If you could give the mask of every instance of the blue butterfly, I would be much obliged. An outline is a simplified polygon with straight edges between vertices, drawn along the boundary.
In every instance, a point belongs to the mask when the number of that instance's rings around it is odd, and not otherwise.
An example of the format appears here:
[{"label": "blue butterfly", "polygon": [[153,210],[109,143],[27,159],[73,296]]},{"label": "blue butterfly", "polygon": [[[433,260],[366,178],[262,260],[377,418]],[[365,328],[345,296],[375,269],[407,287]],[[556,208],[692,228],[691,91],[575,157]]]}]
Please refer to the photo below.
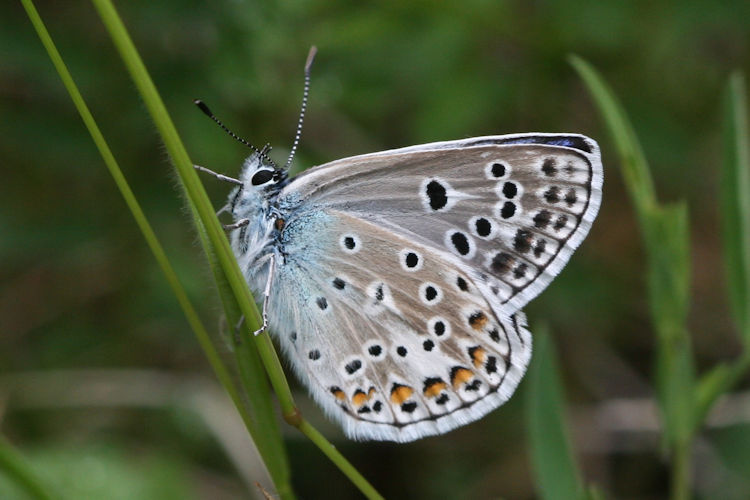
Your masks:
[{"label": "blue butterfly", "polygon": [[[268,148],[256,149],[244,163],[239,180],[217,175],[236,184],[227,207],[235,221],[230,226],[232,247],[253,294],[264,297],[264,326],[270,327],[300,380],[329,416],[340,423],[350,438],[405,442],[446,432],[480,418],[510,399],[528,366],[532,344],[522,307],[541,292],[559,272],[588,232],[600,206],[603,173],[598,143],[583,135],[534,133],[481,137],[420,145],[346,158],[322,165],[289,179],[286,171],[296,150],[308,95],[312,51],[305,69],[305,89],[297,136],[287,164],[280,168],[268,157]],[[201,109],[223,126],[203,104]]]}]

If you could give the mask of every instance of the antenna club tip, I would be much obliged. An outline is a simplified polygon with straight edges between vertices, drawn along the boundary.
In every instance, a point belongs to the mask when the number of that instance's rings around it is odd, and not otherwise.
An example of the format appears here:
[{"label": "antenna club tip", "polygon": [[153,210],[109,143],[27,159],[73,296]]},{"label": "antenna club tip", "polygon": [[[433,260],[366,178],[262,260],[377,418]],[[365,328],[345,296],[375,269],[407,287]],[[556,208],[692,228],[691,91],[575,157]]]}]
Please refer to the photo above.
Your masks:
[{"label": "antenna club tip", "polygon": [[194,99],[194,104],[205,114],[209,116],[213,115],[209,108],[208,107],[202,100],[198,99]]},{"label": "antenna club tip", "polygon": [[309,72],[314,59],[317,53],[317,48],[314,44],[310,49],[308,55],[305,66],[305,72]]}]

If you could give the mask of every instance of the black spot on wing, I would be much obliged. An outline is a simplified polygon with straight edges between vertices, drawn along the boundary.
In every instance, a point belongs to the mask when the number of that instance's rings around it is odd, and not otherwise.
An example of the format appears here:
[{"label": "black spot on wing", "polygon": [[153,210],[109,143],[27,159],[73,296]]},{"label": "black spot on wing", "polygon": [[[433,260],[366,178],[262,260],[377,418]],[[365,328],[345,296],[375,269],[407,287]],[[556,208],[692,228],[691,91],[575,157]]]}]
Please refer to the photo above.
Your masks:
[{"label": "black spot on wing", "polygon": [[476,232],[479,236],[486,237],[490,235],[492,231],[492,226],[490,221],[485,218],[480,218],[475,220],[475,226]]},{"label": "black spot on wing", "polygon": [[506,172],[506,167],[501,163],[493,163],[491,167],[491,172],[494,177],[498,178],[504,176]]},{"label": "black spot on wing", "polygon": [[547,210],[542,210],[533,217],[533,221],[536,228],[543,229],[547,227],[551,220],[552,214]]},{"label": "black spot on wing", "polygon": [[530,231],[523,229],[518,229],[514,238],[513,244],[515,250],[521,253],[527,253],[531,248],[532,233]]},{"label": "black spot on wing", "polygon": [[554,228],[555,232],[560,230],[566,226],[568,221],[568,217],[566,215],[562,214],[561,214],[555,223]]},{"label": "black spot on wing", "polygon": [[512,182],[505,182],[502,189],[503,194],[505,197],[510,199],[515,197],[518,192],[518,188],[516,184]]},{"label": "black spot on wing", "polygon": [[350,375],[351,375],[358,371],[362,366],[362,362],[359,360],[353,360],[352,362],[348,363],[345,367],[346,372]]},{"label": "black spot on wing", "polygon": [[401,407],[402,411],[407,412],[405,413],[410,413],[414,412],[417,407],[417,403],[412,401],[402,403]]},{"label": "black spot on wing", "polygon": [[538,239],[534,247],[533,254],[534,252],[535,257],[539,258],[544,253],[546,246],[546,240],[539,238],[541,239]]},{"label": "black spot on wing", "polygon": [[466,281],[461,277],[459,276],[457,279],[457,285],[460,290],[464,292],[468,290],[468,285]]},{"label": "black spot on wing", "polygon": [[468,239],[466,235],[460,232],[454,232],[451,236],[451,241],[453,245],[457,252],[461,255],[467,255],[470,251],[470,245]]},{"label": "black spot on wing", "polygon": [[552,186],[543,194],[544,198],[548,203],[553,204],[560,202],[560,188],[557,186]]},{"label": "black spot on wing", "polygon": [[553,158],[546,158],[543,163],[541,168],[545,175],[550,177],[555,176],[557,170],[556,165],[556,160]]},{"label": "black spot on wing", "polygon": [[408,268],[413,268],[417,266],[419,262],[419,258],[417,254],[413,252],[410,252],[406,254],[405,259],[405,263]]},{"label": "black spot on wing", "polygon": [[507,201],[503,205],[500,213],[502,218],[507,219],[511,217],[515,214],[516,210],[516,206],[513,202]]},{"label": "black spot on wing", "polygon": [[430,209],[437,211],[445,207],[448,203],[447,192],[446,188],[437,180],[431,180],[426,187],[426,193],[429,200]]},{"label": "black spot on wing", "polygon": [[501,275],[507,273],[510,269],[514,260],[513,256],[504,252],[500,252],[495,255],[493,259],[490,267],[496,274]]}]

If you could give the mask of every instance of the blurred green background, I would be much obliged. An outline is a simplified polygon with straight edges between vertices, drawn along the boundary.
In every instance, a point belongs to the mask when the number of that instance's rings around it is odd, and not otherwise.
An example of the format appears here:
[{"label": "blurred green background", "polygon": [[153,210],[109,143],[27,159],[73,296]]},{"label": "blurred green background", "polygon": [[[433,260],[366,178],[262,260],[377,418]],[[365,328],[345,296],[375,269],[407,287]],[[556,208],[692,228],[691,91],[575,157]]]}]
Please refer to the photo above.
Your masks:
[{"label": "blurred green background", "polygon": [[[586,479],[616,498],[662,498],[668,491],[668,474],[650,409],[653,339],[645,296],[644,259],[632,210],[624,192],[613,148],[590,98],[565,57],[574,52],[597,66],[627,108],[651,164],[662,200],[686,199],[690,205],[693,270],[691,327],[699,369],[736,355],[740,347],[730,319],[719,245],[717,186],[721,159],[720,98],[731,69],[750,73],[750,2],[698,0],[678,2],[527,1],[387,2],[367,5],[341,1],[252,2],[138,1],[117,4],[194,161],[232,176],[248,151],[225,135],[193,106],[192,99],[200,96],[235,131],[257,145],[271,142],[275,159],[285,159],[294,132],[302,89],[302,69],[309,46],[318,45],[308,115],[296,166],[302,168],[351,155],[433,141],[492,134],[535,131],[584,133],[600,141],[605,167],[604,203],[593,231],[558,279],[527,308],[531,328],[545,322],[554,336],[566,387],[573,444]],[[267,484],[262,469],[240,444],[246,438],[216,384],[199,347],[19,3],[3,1],[0,10],[0,429],[66,498],[258,498],[252,480]],[[93,7],[88,2],[37,2],[37,7],[206,323],[218,330],[221,309],[164,148]],[[530,498],[535,496],[524,421],[524,383],[508,404],[478,422],[445,435],[405,445],[357,443],[346,440],[295,384],[296,397],[305,415],[389,498]],[[719,412],[695,446],[693,488],[700,497],[743,498],[750,497],[750,416]],[[299,434],[285,427],[296,488],[302,498],[359,497],[350,483]],[[222,206],[227,187],[206,178],[207,187],[217,207]],[[21,495],[0,473],[0,498]]]}]

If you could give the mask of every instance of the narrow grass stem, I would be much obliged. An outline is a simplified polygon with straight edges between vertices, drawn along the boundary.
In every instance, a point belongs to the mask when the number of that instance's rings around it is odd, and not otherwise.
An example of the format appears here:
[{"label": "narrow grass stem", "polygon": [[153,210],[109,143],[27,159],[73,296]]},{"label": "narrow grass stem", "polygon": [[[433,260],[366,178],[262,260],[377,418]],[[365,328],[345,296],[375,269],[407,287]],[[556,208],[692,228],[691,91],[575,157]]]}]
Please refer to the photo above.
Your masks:
[{"label": "narrow grass stem", "polygon": [[298,429],[314,443],[350,480],[355,485],[366,498],[371,499],[384,499],[361,474],[347,461],[345,457],[312,426],[304,419],[299,420]]},{"label": "narrow grass stem", "polygon": [[[253,437],[275,483],[280,492],[289,492],[284,498],[293,498],[289,484],[289,474],[285,456],[269,444],[268,429],[261,435],[256,423],[249,413],[229,372],[215,348],[208,332],[199,317],[170,262],[164,250],[127,182],[114,156],[49,34],[31,0],[21,0],[29,17],[71,97],[71,98],[101,155],[105,163],[166,279],[219,380],[233,401],[250,433]],[[273,414],[269,404],[268,413],[272,421]],[[281,446],[280,434],[276,448]]]},{"label": "narrow grass stem", "polygon": [[[187,193],[190,206],[199,229],[199,234],[208,236],[208,242],[204,241],[205,251],[214,253],[245,319],[246,331],[253,332],[261,323],[261,317],[232,252],[223,230],[215,214],[209,199],[196,173],[174,125],[123,23],[110,0],[92,0],[111,36],[162,137]],[[258,351],[273,388],[279,399],[285,418],[289,419],[298,414],[286,379],[268,333],[264,332],[255,338]],[[379,498],[376,492],[340,454],[331,454],[326,452],[334,449],[317,430],[307,424],[299,428],[330,458],[336,457],[335,463],[368,497]]]},{"label": "narrow grass stem", "polygon": [[671,456],[671,493],[670,498],[673,500],[688,500],[690,497],[690,471],[691,461],[692,439],[688,439],[684,441],[679,441],[673,446]]},{"label": "narrow grass stem", "polygon": [[26,492],[30,498],[41,500],[47,500],[53,498],[47,487],[27,462],[25,458],[18,452],[4,436],[0,435],[0,471],[4,472],[6,476],[15,481],[16,484]]},{"label": "narrow grass stem", "polygon": [[695,390],[692,348],[686,322],[689,303],[690,273],[689,230],[687,206],[683,203],[661,205],[658,201],[647,161],[628,117],[609,86],[592,66],[577,56],[571,56],[569,60],[581,77],[595,101],[606,124],[619,155],[622,175],[636,212],[648,261],[646,277],[652,321],[656,335],[655,342],[656,385],[664,431],[664,444],[669,448],[673,466],[672,493],[674,499],[688,498],[690,489],[690,447],[695,430]]}]

